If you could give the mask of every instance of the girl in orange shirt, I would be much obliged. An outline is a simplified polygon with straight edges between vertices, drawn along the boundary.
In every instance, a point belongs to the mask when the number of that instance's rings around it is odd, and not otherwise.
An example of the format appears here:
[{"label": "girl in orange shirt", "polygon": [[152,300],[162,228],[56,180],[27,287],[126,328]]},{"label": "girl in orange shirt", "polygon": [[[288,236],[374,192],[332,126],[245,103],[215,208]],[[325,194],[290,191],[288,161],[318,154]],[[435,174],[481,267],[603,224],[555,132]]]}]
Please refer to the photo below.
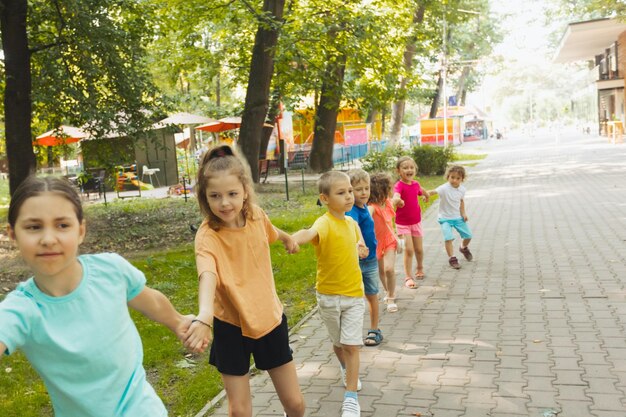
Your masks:
[{"label": "girl in orange shirt", "polygon": [[275,290],[269,244],[280,238],[289,254],[299,250],[297,243],[286,233],[273,226],[264,211],[253,203],[254,191],[248,166],[233,151],[231,147],[224,145],[210,150],[203,156],[199,167],[196,188],[197,199],[205,219],[197,232],[195,242],[196,261],[199,280],[199,312],[186,334],[185,347],[195,351],[201,349],[203,340],[213,335],[209,361],[220,372],[228,398],[229,416],[252,416],[252,405],[249,382],[250,355],[254,357],[256,368],[268,371],[287,417],[303,417],[305,408],[289,344],[287,321]]},{"label": "girl in orange shirt", "polygon": [[378,243],[376,256],[377,255],[379,270],[379,276],[386,293],[385,300],[387,307],[387,311],[392,313],[398,310],[395,300],[396,283],[395,272],[395,263],[396,253],[398,246],[398,239],[393,230],[393,220],[395,213],[390,197],[392,185],[391,177],[386,173],[375,173],[370,178],[370,198],[368,204],[374,209],[372,215],[374,222],[376,239]]}]

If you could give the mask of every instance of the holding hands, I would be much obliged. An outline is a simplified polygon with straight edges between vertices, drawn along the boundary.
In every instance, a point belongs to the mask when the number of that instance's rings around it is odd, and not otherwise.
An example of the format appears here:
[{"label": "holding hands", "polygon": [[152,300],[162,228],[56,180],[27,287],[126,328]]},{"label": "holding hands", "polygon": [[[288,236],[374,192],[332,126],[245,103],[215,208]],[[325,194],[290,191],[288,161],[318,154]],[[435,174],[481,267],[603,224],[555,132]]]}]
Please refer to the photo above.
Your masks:
[{"label": "holding hands", "polygon": [[205,321],[197,319],[195,316],[186,316],[191,318],[190,325],[181,339],[185,348],[194,353],[202,353],[208,346],[212,340],[213,336],[212,331],[212,325]]}]

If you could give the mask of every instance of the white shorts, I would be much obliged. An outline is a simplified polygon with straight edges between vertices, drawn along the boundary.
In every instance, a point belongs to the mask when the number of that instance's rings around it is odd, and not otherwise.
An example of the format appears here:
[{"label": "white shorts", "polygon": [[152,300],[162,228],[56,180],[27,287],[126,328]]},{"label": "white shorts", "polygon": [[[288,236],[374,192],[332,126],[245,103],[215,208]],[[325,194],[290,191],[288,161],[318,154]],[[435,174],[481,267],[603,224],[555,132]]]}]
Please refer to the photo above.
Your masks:
[{"label": "white shorts", "polygon": [[339,347],[343,345],[362,346],[362,336],[363,321],[365,310],[365,305],[363,297],[351,297],[339,295],[329,295],[317,293],[317,301],[320,315],[328,331],[330,339],[335,346]]}]

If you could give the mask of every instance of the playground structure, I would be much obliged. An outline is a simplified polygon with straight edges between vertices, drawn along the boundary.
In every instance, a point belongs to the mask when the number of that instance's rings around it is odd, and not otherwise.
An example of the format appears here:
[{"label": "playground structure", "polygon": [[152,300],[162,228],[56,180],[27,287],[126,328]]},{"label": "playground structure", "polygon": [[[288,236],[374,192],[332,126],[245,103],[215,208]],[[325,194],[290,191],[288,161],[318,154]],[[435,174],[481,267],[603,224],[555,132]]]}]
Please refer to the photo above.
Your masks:
[{"label": "playground structure", "polygon": [[422,115],[420,122],[420,130],[421,144],[434,145],[442,146],[446,144],[453,145],[459,145],[466,141],[484,140],[488,139],[490,122],[488,115],[476,107],[452,106],[447,109],[447,114],[445,120],[443,117],[443,110],[439,109],[435,118],[428,118],[427,114]]}]

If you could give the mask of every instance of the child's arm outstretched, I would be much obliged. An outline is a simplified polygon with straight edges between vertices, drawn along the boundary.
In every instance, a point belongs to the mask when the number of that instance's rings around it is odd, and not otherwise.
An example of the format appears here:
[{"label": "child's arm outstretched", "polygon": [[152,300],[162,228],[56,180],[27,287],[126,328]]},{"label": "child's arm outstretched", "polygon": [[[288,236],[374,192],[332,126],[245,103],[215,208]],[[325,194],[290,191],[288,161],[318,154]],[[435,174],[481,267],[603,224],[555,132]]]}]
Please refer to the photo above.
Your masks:
[{"label": "child's arm outstretched", "polygon": [[164,325],[174,332],[181,341],[184,340],[184,335],[191,324],[194,315],[183,316],[176,310],[167,297],[157,290],[147,287],[145,287],[138,295],[127,303],[133,309],[141,313],[149,319]]},{"label": "child's arm outstretched", "polygon": [[460,213],[463,220],[467,222],[468,220],[468,218],[466,214],[465,209],[464,199],[461,199],[460,206]]},{"label": "child's arm outstretched", "polygon": [[401,197],[400,193],[396,192],[395,191],[391,199],[394,210],[395,209],[399,207],[401,207],[400,208],[404,206],[404,202],[401,198]]},{"label": "child's arm outstretched", "polygon": [[217,279],[216,275],[212,272],[205,271],[199,276],[199,312],[184,337],[184,346],[188,349],[194,352],[202,352],[212,339],[212,326],[214,314],[214,302]]},{"label": "child's arm outstretched", "polygon": [[312,228],[308,229],[302,229],[295,233],[291,236],[296,243],[296,244],[300,245],[304,244],[309,243],[318,239],[318,234],[317,230]]},{"label": "child's arm outstretched", "polygon": [[298,243],[294,240],[292,236],[280,229],[275,226],[274,227],[278,235],[278,239],[282,241],[286,250],[290,254],[296,253],[299,251],[299,247]]}]

